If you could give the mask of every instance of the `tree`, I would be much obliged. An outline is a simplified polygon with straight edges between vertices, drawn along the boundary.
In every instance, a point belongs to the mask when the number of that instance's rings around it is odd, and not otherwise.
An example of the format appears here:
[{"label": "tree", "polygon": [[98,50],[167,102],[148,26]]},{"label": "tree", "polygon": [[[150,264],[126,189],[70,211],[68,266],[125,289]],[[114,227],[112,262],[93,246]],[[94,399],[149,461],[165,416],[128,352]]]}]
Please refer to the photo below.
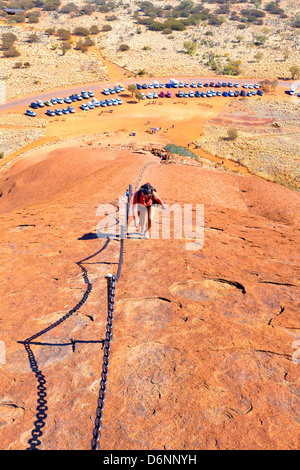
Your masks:
[{"label": "tree", "polygon": [[296,79],[300,77],[300,67],[295,65],[293,66],[291,66],[289,70],[291,73],[291,74],[293,81],[296,77]]},{"label": "tree", "polygon": [[64,56],[66,52],[72,48],[71,44],[69,42],[65,41],[63,41],[60,45],[60,47],[62,51],[62,52]]},{"label": "tree", "polygon": [[127,88],[130,93],[132,94],[132,98],[133,97],[137,89],[137,86],[133,84],[129,84]]}]

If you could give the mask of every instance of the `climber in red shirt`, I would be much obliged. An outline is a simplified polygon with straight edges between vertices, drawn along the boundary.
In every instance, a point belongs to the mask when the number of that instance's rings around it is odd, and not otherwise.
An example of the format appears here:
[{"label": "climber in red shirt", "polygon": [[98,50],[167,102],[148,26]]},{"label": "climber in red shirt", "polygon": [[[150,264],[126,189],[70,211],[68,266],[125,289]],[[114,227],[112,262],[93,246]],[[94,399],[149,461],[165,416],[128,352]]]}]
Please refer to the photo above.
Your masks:
[{"label": "climber in red shirt", "polygon": [[145,183],[133,196],[133,216],[135,224],[137,230],[141,224],[141,232],[143,236],[147,239],[149,239],[149,231],[151,227],[152,221],[154,214],[155,206],[160,205],[164,210],[166,207],[166,205],[156,192],[156,191],[149,183]]}]

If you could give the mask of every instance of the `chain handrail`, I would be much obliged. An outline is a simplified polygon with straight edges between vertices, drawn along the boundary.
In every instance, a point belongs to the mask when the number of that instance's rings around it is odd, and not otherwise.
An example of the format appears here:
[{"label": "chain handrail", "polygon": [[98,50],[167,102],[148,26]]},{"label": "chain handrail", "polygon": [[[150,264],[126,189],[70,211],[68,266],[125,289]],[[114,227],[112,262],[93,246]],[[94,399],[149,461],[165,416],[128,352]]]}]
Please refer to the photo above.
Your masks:
[{"label": "chain handrail", "polygon": [[129,216],[130,201],[132,194],[132,187],[131,184],[126,192],[127,199],[126,218],[126,226],[121,225],[120,253],[117,274],[116,276],[109,273],[106,277],[107,281],[107,304],[108,312],[105,338],[104,343],[104,351],[100,384],[100,386],[96,411],[95,426],[93,430],[93,438],[91,442],[92,450],[99,450],[100,446],[103,412],[106,393],[106,389],[111,343],[113,334],[112,332],[116,285],[120,278],[123,262],[125,231],[127,229]]}]

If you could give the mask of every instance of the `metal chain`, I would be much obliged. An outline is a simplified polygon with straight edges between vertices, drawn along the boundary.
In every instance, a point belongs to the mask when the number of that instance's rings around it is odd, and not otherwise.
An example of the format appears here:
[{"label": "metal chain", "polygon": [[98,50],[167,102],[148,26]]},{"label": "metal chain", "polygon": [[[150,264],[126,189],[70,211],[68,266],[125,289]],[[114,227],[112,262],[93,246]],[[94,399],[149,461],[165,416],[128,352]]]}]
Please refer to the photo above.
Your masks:
[{"label": "metal chain", "polygon": [[108,313],[106,331],[106,336],[104,342],[104,352],[102,369],[99,393],[98,400],[98,405],[96,410],[96,414],[95,425],[93,432],[92,446],[92,450],[99,450],[102,425],[103,412],[106,393],[106,388],[108,371],[110,354],[110,350],[112,338],[113,318],[114,310],[115,292],[117,279],[116,276],[110,274],[106,277],[108,285],[107,287],[108,291]]},{"label": "metal chain", "polygon": [[123,224],[121,227],[121,236],[120,251],[117,276],[110,274],[106,275],[107,284],[108,312],[106,330],[106,336],[104,342],[104,352],[101,377],[98,399],[98,404],[96,412],[95,426],[93,430],[93,438],[91,444],[93,450],[99,450],[101,434],[103,414],[104,405],[106,393],[106,389],[108,370],[112,337],[113,319],[115,299],[116,284],[120,278],[123,262],[125,231],[128,225],[130,200],[132,195],[132,187],[130,184],[129,189],[126,193],[127,199],[126,222],[126,228]]}]

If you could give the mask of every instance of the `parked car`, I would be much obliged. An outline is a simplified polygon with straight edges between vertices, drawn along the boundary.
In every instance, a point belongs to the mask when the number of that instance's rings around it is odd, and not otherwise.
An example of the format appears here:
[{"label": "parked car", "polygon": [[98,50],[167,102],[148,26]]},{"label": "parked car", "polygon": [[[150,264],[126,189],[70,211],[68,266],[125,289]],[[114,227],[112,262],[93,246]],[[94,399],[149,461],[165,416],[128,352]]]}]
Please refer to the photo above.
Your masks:
[{"label": "parked car", "polygon": [[123,103],[123,102],[119,97],[117,98],[116,99],[116,100],[118,104],[118,105],[122,105]]},{"label": "parked car", "polygon": [[92,91],[88,91],[87,93],[89,97],[94,97],[94,92]]},{"label": "parked car", "polygon": [[184,87],[189,88],[190,85],[187,83],[186,84],[185,82]]},{"label": "parked car", "polygon": [[152,99],[153,97],[152,93],[148,92],[146,96],[147,96],[148,99]]},{"label": "parked car", "polygon": [[153,98],[158,98],[158,95],[156,91],[153,91]]},{"label": "parked car", "polygon": [[205,98],[206,97],[206,93],[202,92],[201,95],[201,97]]},{"label": "parked car", "polygon": [[159,88],[159,83],[157,81],[153,81],[153,84],[154,88],[157,88],[155,89]]},{"label": "parked car", "polygon": [[143,89],[147,89],[148,87],[148,85],[144,83],[142,86]]},{"label": "parked car", "polygon": [[30,105],[31,108],[34,109],[38,109],[39,106],[38,105],[36,102],[32,102]]},{"label": "parked car", "polygon": [[159,86],[161,87],[159,88],[164,88],[166,86],[162,83],[161,82]]},{"label": "parked car", "polygon": [[188,92],[184,92],[184,98],[188,98],[189,97],[189,93]]},{"label": "parked car", "polygon": [[216,93],[217,96],[222,96],[222,92],[218,90]]},{"label": "parked car", "polygon": [[140,84],[136,84],[136,86],[138,90],[142,89],[142,85]]},{"label": "parked car", "polygon": [[76,112],[73,106],[69,105],[68,108],[67,108],[70,113],[75,113]]},{"label": "parked car", "polygon": [[82,101],[83,98],[82,97],[80,94],[76,94],[74,95],[77,101]]},{"label": "parked car", "polygon": [[223,82],[222,85],[222,87],[227,87],[227,85],[228,87],[227,82]]},{"label": "parked car", "polygon": [[85,111],[89,110],[89,107],[84,103],[83,102],[80,106],[80,110],[81,109]]},{"label": "parked car", "polygon": [[243,84],[243,88],[247,89],[248,88],[248,84],[244,83],[246,84]]},{"label": "parked car", "polygon": [[255,89],[259,89],[259,84],[255,83],[254,86]]},{"label": "parked car", "polygon": [[183,93],[183,91],[181,90],[180,89],[178,93],[178,97],[180,97],[180,98],[184,96]]},{"label": "parked car", "polygon": [[238,92],[240,91],[236,90],[234,92],[234,96],[237,97],[238,97],[240,93]]},{"label": "parked car", "polygon": [[249,89],[253,89],[253,85],[252,84],[248,84],[248,87]]},{"label": "parked car", "polygon": [[148,89],[154,89],[154,86],[152,84],[148,84]]},{"label": "parked car", "polygon": [[205,82],[207,83],[204,83],[204,87],[209,87],[209,83]]},{"label": "parked car", "polygon": [[191,91],[190,90],[189,97],[194,97],[194,93],[195,92]]},{"label": "parked car", "polygon": [[57,103],[62,104],[64,103],[62,102],[64,102],[62,98],[58,97],[57,96],[56,101]]},{"label": "parked car", "polygon": [[200,93],[199,90],[196,90],[195,93],[195,97],[200,97]]},{"label": "parked car", "polygon": [[49,100],[47,100],[43,103],[47,106],[51,106],[52,104],[53,103]]},{"label": "parked car", "polygon": [[102,101],[101,99],[100,104],[102,107],[106,107],[107,105],[107,104],[103,99]]},{"label": "parked car", "polygon": [[33,111],[29,109],[28,108],[25,112],[25,115],[32,117],[34,117],[38,114]]},{"label": "parked car", "polygon": [[117,100],[114,98],[111,99],[113,106],[117,106],[118,104]]},{"label": "parked car", "polygon": [[210,82],[210,85],[211,87],[215,87],[215,83],[214,82]]},{"label": "parked car", "polygon": [[220,88],[222,85],[222,83],[218,81],[215,86],[218,88]]},{"label": "parked car", "polygon": [[55,110],[55,114],[58,115],[62,115],[62,111],[60,109],[56,108]]},{"label": "parked car", "polygon": [[239,88],[240,84],[239,86],[239,83],[236,83],[235,82],[234,87]]},{"label": "parked car", "polygon": [[228,97],[228,93],[225,91],[224,90],[222,94],[224,97]]},{"label": "parked car", "polygon": [[212,91],[207,91],[206,96],[208,97],[212,97],[213,96],[211,92]]},{"label": "parked car", "polygon": [[196,88],[197,86],[195,82],[192,82],[191,85],[192,88]]},{"label": "parked car", "polygon": [[64,100],[65,103],[70,104],[72,103],[72,100],[68,97],[67,96]]},{"label": "parked car", "polygon": [[108,106],[112,106],[112,101],[110,99],[106,99],[105,101],[107,105]]},{"label": "parked car", "polygon": [[228,94],[230,97],[234,97],[234,93],[231,89],[230,91],[229,89]]},{"label": "parked car", "polygon": [[125,90],[124,86],[120,83],[116,85],[119,87],[119,88],[121,92],[125,91]]},{"label": "parked car", "polygon": [[250,91],[248,91],[247,94],[247,96],[251,97],[252,96],[252,92]]},{"label": "parked car", "polygon": [[40,100],[36,100],[38,101],[36,102],[39,108],[40,107],[44,107],[44,102]]},{"label": "parked car", "polygon": [[102,93],[105,95],[109,95],[110,93],[108,89],[104,88]]},{"label": "parked car", "polygon": [[293,95],[295,92],[295,86],[292,85],[290,88],[290,95]]},{"label": "parked car", "polygon": [[263,91],[262,90],[258,90],[257,93],[257,95],[262,96],[263,96]]},{"label": "parked car", "polygon": [[75,95],[70,95],[70,97],[69,97],[72,102],[76,102],[77,99],[76,99]]},{"label": "parked car", "polygon": [[200,88],[204,87],[203,86],[201,82],[198,82],[197,86]]},{"label": "parked car", "polygon": [[169,89],[166,96],[169,98],[173,97],[172,96],[171,91],[170,93]]},{"label": "parked car", "polygon": [[243,90],[241,90],[240,95],[244,97],[246,96],[246,92]]},{"label": "parked car", "polygon": [[92,100],[92,104],[93,103],[95,107],[100,107],[100,102],[95,98],[93,98]]},{"label": "parked car", "polygon": [[178,84],[180,88],[183,88],[184,87],[184,83],[181,81],[179,81],[179,84]]},{"label": "parked car", "polygon": [[57,102],[55,98],[51,98],[52,105],[53,104],[57,104]]},{"label": "parked car", "polygon": [[62,108],[62,113],[65,114],[69,114],[69,110],[65,108]]},{"label": "parked car", "polygon": [[232,82],[228,82],[228,87],[231,87],[229,88],[233,87],[233,86]]},{"label": "parked car", "polygon": [[51,116],[55,116],[55,112],[52,110],[48,109],[46,113],[46,115]]},{"label": "parked car", "polygon": [[165,97],[165,94],[162,90],[159,94],[160,97]]},{"label": "parked car", "polygon": [[94,105],[90,100],[89,102],[88,100],[87,105],[89,109],[94,109],[95,106]]},{"label": "parked car", "polygon": [[120,93],[121,91],[119,87],[117,86],[114,87],[114,88],[116,92],[116,93]]}]

